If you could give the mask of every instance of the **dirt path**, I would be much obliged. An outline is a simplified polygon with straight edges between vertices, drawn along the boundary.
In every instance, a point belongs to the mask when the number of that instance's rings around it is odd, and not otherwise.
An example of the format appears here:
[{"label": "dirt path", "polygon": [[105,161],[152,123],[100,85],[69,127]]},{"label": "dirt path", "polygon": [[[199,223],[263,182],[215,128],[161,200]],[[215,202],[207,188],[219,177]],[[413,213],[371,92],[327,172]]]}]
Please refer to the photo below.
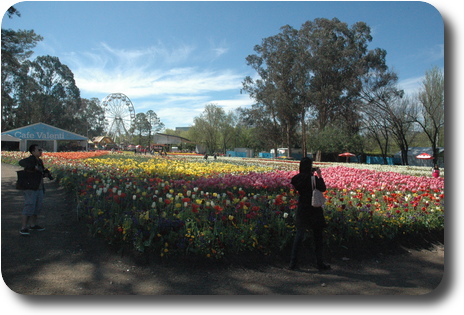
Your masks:
[{"label": "dirt path", "polygon": [[258,264],[242,263],[200,264],[186,261],[182,262],[141,265],[128,257],[123,257],[110,249],[100,240],[92,238],[87,234],[86,229],[77,219],[75,209],[63,190],[54,182],[46,183],[47,192],[44,204],[44,212],[39,223],[45,227],[46,231],[33,233],[29,238],[18,234],[23,198],[22,193],[13,188],[18,167],[2,163],[1,220],[1,268],[4,282],[14,292],[30,295],[113,295],[117,294],[154,295],[214,295],[251,294],[266,295],[271,294],[294,295],[420,295],[429,293],[439,286],[444,270],[444,246],[436,246],[430,250],[405,250],[402,254],[376,256],[359,260],[354,257],[331,257],[332,270],[322,273],[308,266],[296,271],[285,270],[285,261]]}]

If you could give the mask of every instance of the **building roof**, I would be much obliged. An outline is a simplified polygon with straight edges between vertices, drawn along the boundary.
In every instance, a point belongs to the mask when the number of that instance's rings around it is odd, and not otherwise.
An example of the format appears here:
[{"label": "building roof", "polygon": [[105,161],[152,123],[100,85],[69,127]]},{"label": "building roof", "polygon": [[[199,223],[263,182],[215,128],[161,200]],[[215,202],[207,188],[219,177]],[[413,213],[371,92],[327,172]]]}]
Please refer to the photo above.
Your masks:
[{"label": "building roof", "polygon": [[167,134],[157,133],[154,136],[154,142],[161,144],[174,144],[187,143],[191,143],[191,141],[190,140],[179,136]]},{"label": "building roof", "polygon": [[9,135],[13,137],[18,138],[22,140],[40,140],[44,141],[61,140],[87,140],[87,137],[71,132],[43,123],[37,123],[31,125],[7,131],[3,132],[2,135]]},{"label": "building roof", "polygon": [[8,134],[1,134],[1,141],[16,142],[20,142],[21,140],[22,139],[16,138]]}]

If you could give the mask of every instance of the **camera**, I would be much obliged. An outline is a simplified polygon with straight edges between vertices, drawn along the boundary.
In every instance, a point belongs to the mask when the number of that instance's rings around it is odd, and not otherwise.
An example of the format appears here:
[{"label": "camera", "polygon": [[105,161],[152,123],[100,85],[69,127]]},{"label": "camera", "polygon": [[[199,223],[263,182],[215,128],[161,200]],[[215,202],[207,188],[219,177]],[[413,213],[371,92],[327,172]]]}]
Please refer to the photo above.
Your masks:
[{"label": "camera", "polygon": [[46,177],[50,180],[54,180],[54,179],[51,173],[47,168],[44,172],[45,177]]}]

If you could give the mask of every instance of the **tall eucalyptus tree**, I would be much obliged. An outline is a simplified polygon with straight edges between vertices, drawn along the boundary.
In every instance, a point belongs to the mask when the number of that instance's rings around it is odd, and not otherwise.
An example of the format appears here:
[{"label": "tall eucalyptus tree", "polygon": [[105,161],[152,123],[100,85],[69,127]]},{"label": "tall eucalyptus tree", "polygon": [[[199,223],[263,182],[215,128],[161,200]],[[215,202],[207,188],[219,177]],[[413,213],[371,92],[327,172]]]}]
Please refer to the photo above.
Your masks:
[{"label": "tall eucalyptus tree", "polygon": [[291,155],[292,141],[296,129],[301,106],[297,92],[296,84],[301,73],[300,62],[301,58],[300,54],[298,36],[298,31],[287,25],[281,28],[280,34],[263,39],[261,44],[254,47],[256,54],[250,55],[246,58],[247,62],[259,75],[259,79],[253,79],[248,75],[243,82],[243,90],[247,92],[260,104],[266,107],[266,112],[271,113],[275,122],[279,124],[284,133],[285,144],[289,149],[289,155]]},{"label": "tall eucalyptus tree", "polygon": [[[295,132],[299,129],[303,136],[306,140],[305,116],[309,109],[315,114],[318,130],[322,131],[327,127],[342,127],[347,134],[354,137],[359,133],[361,120],[359,95],[363,84],[362,78],[372,69],[385,68],[385,51],[381,49],[368,50],[368,43],[372,41],[370,29],[364,22],[357,22],[351,27],[335,18],[331,20],[325,19],[317,19],[304,23],[299,31],[287,25],[281,28],[280,34],[263,39],[261,45],[255,45],[255,53],[246,58],[248,64],[256,71],[257,79],[247,76],[242,83],[245,91],[260,104],[275,114],[276,120],[285,131],[286,145],[291,148]],[[301,146],[305,149],[305,139]]]},{"label": "tall eucalyptus tree", "polygon": [[25,124],[30,123],[43,122],[61,128],[68,128],[77,124],[81,108],[81,104],[80,91],[76,85],[72,71],[65,65],[61,63],[58,57],[48,56],[40,56],[32,61],[26,60],[21,67],[21,82],[18,93],[18,116],[20,123]]},{"label": "tall eucalyptus tree", "polygon": [[33,53],[33,49],[43,38],[32,30],[22,30],[16,31],[9,29],[1,29],[1,93],[2,115],[2,131],[20,127],[17,120],[18,108],[18,94],[20,90],[20,86],[24,84],[26,74],[21,69],[22,65]]}]

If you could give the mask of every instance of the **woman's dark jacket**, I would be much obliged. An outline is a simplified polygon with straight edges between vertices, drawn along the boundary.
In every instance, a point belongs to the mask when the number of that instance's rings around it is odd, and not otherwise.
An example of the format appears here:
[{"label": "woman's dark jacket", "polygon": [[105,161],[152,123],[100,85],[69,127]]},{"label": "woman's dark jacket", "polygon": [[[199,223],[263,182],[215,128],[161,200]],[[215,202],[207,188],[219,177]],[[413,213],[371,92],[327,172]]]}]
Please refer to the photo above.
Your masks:
[{"label": "woman's dark jacket", "polygon": [[38,159],[34,156],[32,155],[27,158],[23,159],[19,161],[19,165],[24,168],[25,172],[26,175],[32,179],[34,183],[34,188],[33,186],[31,190],[37,190],[41,188],[42,184],[46,169],[45,168],[42,159]]},{"label": "woman's dark jacket", "polygon": [[[311,205],[313,188],[311,178],[313,174],[311,167],[307,167],[303,164],[300,164],[300,173],[296,175],[291,179],[291,183],[299,193],[298,208],[296,214],[296,225],[297,229],[306,229],[313,228],[311,229],[324,228],[326,225],[322,207],[314,207]],[[315,177],[317,189],[322,192],[326,191],[326,186],[323,178]]]}]

